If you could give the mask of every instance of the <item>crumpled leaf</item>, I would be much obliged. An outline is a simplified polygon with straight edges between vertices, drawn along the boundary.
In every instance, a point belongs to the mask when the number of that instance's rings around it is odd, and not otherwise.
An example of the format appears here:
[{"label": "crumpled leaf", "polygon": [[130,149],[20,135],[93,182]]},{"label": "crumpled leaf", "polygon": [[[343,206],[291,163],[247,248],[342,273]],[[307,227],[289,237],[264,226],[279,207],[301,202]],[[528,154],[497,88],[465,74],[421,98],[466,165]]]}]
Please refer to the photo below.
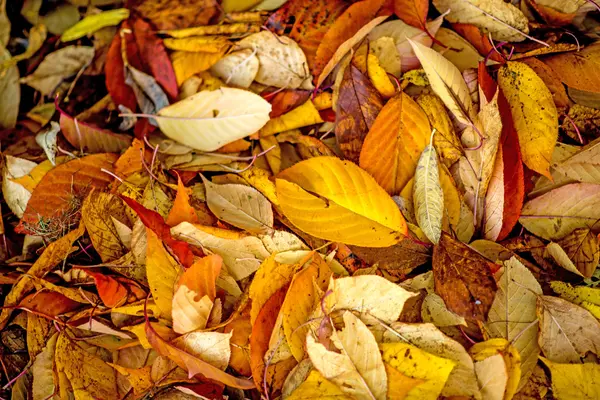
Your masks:
[{"label": "crumpled leaf", "polygon": [[192,148],[204,151],[213,151],[224,145],[249,135],[260,129],[269,120],[270,104],[259,96],[243,90],[225,87],[214,91],[203,91],[171,105],[160,110],[156,119],[161,130],[170,138]]},{"label": "crumpled leaf", "polygon": [[31,74],[21,79],[21,82],[26,84],[41,92],[45,96],[51,95],[58,85],[64,80],[76,74],[83,68],[90,64],[94,56],[95,51],[93,47],[81,46],[68,46],[47,55],[35,71]]},{"label": "crumpled leaf", "polygon": [[405,186],[414,174],[420,157],[427,145],[431,131],[426,115],[417,104],[406,93],[401,93],[388,101],[372,124],[366,137],[360,153],[360,167],[370,173],[381,186],[391,195],[398,194]]},{"label": "crumpled leaf", "polygon": [[486,334],[492,338],[500,337],[506,339],[518,350],[521,357],[521,372],[520,387],[524,386],[535,367],[540,350],[537,340],[539,330],[537,322],[536,307],[537,296],[542,295],[542,289],[533,275],[515,256],[504,262],[504,268],[498,271],[495,276],[498,283],[498,290],[490,309],[485,327]]},{"label": "crumpled leaf", "polygon": [[[446,17],[449,22],[456,23],[467,23],[472,24],[490,33],[495,40],[503,40],[511,42],[519,42],[526,39],[525,34],[529,33],[528,21],[524,14],[516,7],[501,0],[460,0],[456,1],[444,0],[433,0],[433,4],[440,13],[444,13],[450,11]],[[492,14],[494,18],[490,17]]]},{"label": "crumpled leaf", "polygon": [[545,356],[554,362],[563,363],[579,363],[588,351],[598,355],[600,351],[600,338],[597,334],[600,328],[600,322],[585,309],[560,298],[548,296],[538,296],[537,303],[537,313],[539,321],[540,331],[538,341]]},{"label": "crumpled leaf", "polygon": [[294,40],[286,36],[280,36],[268,31],[265,30],[248,36],[236,43],[237,48],[242,49],[250,49],[256,52],[256,56],[259,61],[259,68],[257,74],[254,79],[258,82],[268,86],[282,87],[294,89],[298,88],[305,89],[312,89],[312,77],[309,72],[306,58],[303,51]]},{"label": "crumpled leaf", "polygon": [[600,387],[598,384],[600,381],[600,366],[592,363],[578,364],[563,364],[552,362],[548,359],[541,357],[542,362],[550,369],[552,377],[552,390],[557,399],[587,398],[591,399],[600,397]]},{"label": "crumpled leaf", "polygon": [[259,234],[267,233],[273,229],[273,214],[271,205],[267,199],[259,192],[254,188],[244,185],[236,184],[218,185],[214,184],[206,179],[203,179],[206,192],[206,201],[209,208],[216,217],[246,231]]},{"label": "crumpled leaf", "polygon": [[118,25],[121,21],[126,19],[129,17],[130,11],[125,8],[120,8],[89,15],[62,33],[60,40],[63,42],[67,42],[75,40],[95,32],[105,27]]},{"label": "crumpled leaf", "polygon": [[436,293],[440,295],[450,310],[470,320],[485,320],[493,302],[497,287],[492,274],[498,267],[464,244],[454,239],[444,232],[438,245],[434,247],[433,262],[433,271]]},{"label": "crumpled leaf", "polygon": [[[523,162],[531,169],[545,176],[550,177],[549,166],[552,153],[557,141],[558,131],[558,117],[552,96],[544,83],[530,67],[523,63],[517,62],[508,62],[498,73],[498,84],[508,100],[519,140]],[[533,114],[537,118],[530,118]]]},{"label": "crumpled leaf", "polygon": [[419,226],[430,241],[436,245],[439,241],[442,230],[442,221],[444,209],[444,195],[440,183],[440,179],[438,169],[437,154],[434,147],[430,144],[424,150],[419,160],[415,173],[413,193],[413,198],[416,218]]},{"label": "crumpled leaf", "polygon": [[[350,162],[344,162],[336,158],[323,156],[305,160],[281,172],[276,180],[277,194],[283,213],[299,229],[320,238],[364,246],[385,247],[397,243],[407,232],[406,224],[393,200],[385,192],[366,172]],[[339,187],[344,187],[344,192],[339,191]],[[332,216],[336,222],[332,224]],[[319,198],[310,193],[318,194]]]},{"label": "crumpled leaf", "polygon": [[311,334],[307,334],[307,352],[315,368],[327,379],[332,381],[346,394],[357,399],[385,399],[387,391],[387,376],[375,339],[365,324],[347,310],[343,315],[345,326],[343,330],[333,333],[332,338],[334,344],[341,354],[329,350],[315,340]]}]

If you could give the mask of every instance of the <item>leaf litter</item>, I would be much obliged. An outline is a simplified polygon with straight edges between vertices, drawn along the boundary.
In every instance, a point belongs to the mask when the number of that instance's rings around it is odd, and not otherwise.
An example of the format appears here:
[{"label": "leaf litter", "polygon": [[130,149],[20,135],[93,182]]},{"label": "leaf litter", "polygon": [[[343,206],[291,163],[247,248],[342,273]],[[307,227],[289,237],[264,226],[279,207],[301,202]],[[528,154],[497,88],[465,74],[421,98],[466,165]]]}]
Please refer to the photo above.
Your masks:
[{"label": "leaf litter", "polygon": [[0,127],[2,182],[0,263],[0,399],[225,399],[558,399],[598,398],[600,382],[600,130],[599,9],[594,1],[412,0],[198,0],[107,0],[29,1],[0,2]]}]

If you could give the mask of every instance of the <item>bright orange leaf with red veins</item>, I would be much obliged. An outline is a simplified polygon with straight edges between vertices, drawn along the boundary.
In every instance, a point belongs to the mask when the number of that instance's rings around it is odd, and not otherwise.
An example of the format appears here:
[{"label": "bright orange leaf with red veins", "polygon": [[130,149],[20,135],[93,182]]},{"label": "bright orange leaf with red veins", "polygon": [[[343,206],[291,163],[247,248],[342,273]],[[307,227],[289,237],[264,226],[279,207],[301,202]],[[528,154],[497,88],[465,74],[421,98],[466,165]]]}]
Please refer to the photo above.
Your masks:
[{"label": "bright orange leaf with red veins", "polygon": [[188,243],[171,238],[170,227],[166,224],[162,216],[156,212],[148,209],[139,204],[137,201],[125,196],[120,196],[126,204],[134,210],[146,227],[150,229],[168,246],[181,264],[187,268],[193,264],[194,256]]},{"label": "bright orange leaf with red veins", "polygon": [[316,79],[321,73],[338,48],[342,44],[355,35],[361,28],[375,17],[385,15],[391,15],[392,11],[388,6],[387,2],[383,0],[364,0],[352,4],[335,22],[328,30],[317,50],[314,67],[311,72]]},{"label": "bright orange leaf with red veins", "polygon": [[402,20],[408,24],[421,29],[427,32],[426,22],[429,6],[429,0],[394,0],[394,13]]},{"label": "bright orange leaf with red veins", "polygon": [[[267,366],[266,365],[264,359],[269,347],[269,342],[280,310],[285,298],[288,286],[281,288],[270,297],[259,312],[256,320],[252,328],[252,333],[250,337],[250,364],[254,381],[261,392],[262,393],[268,392],[269,398],[274,398],[280,395],[283,384],[285,379],[293,367],[297,364],[295,359],[292,357]],[[264,369],[267,368],[266,375]]]},{"label": "bright orange leaf with red veins", "polygon": [[111,171],[118,155],[111,153],[102,153],[87,156],[69,161],[54,168],[46,174],[35,188],[17,230],[22,233],[40,234],[40,223],[44,224],[57,225],[53,228],[60,229],[60,224],[65,224],[63,228],[74,222],[72,214],[78,210],[79,206],[91,189],[105,189],[112,180],[112,176],[102,171],[102,169]]},{"label": "bright orange leaf with red veins", "polygon": [[285,33],[301,47],[307,58],[308,65],[316,79],[317,75],[313,72],[317,50],[329,28],[348,5],[347,1],[339,0],[289,0],[286,4],[269,17],[266,26],[271,30],[280,35]]},{"label": "bright orange leaf with red veins", "polygon": [[98,294],[105,305],[110,308],[121,306],[123,304],[140,300],[146,297],[145,291],[134,281],[123,277],[106,275],[88,270],[86,269],[86,273],[94,278]]},{"label": "bright orange leaf with red veins", "polygon": [[177,194],[172,207],[166,220],[166,224],[170,226],[174,226],[182,222],[199,223],[199,220],[195,210],[190,204],[190,197],[187,189],[178,175],[178,187]]}]

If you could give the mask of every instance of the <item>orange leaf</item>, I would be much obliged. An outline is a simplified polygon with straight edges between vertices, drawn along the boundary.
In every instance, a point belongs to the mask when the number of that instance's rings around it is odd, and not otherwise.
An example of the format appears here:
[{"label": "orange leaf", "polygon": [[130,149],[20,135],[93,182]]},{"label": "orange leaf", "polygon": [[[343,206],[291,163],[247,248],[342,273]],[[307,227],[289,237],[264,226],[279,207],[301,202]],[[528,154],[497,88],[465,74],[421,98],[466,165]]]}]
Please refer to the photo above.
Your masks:
[{"label": "orange leaf", "polygon": [[224,333],[232,332],[232,336],[230,340],[231,353],[230,366],[238,373],[245,376],[252,376],[252,371],[250,365],[249,344],[252,327],[250,320],[249,307],[247,307],[243,313],[238,317],[234,319],[225,326]]},{"label": "orange leaf", "polygon": [[170,359],[183,369],[187,371],[190,378],[200,374],[205,378],[213,381],[220,382],[228,386],[243,389],[255,389],[255,384],[251,381],[238,378],[228,374],[214,366],[178,348],[161,338],[156,332],[147,319],[146,321],[145,330],[148,341],[159,354]]},{"label": "orange leaf", "polygon": [[346,69],[340,88],[337,106],[336,123],[335,132],[338,144],[345,157],[355,162],[359,161],[358,160],[363,142],[369,131],[376,120],[376,118],[383,106],[383,103],[378,91],[374,88],[369,79],[356,67],[351,63]]},{"label": "orange leaf", "polygon": [[559,77],[563,83],[572,88],[584,91],[600,93],[600,68],[597,67],[600,62],[600,44],[593,44],[578,52],[563,53],[544,58],[543,62],[547,64]]},{"label": "orange leaf", "polygon": [[475,25],[459,23],[456,23],[451,25],[455,31],[473,45],[482,56],[490,55],[489,58],[498,62],[504,63],[505,61],[494,49],[487,34],[483,32]]},{"label": "orange leaf", "polygon": [[103,173],[101,169],[112,171],[114,163],[119,155],[111,153],[90,155],[61,164],[51,170],[46,174],[35,188],[30,199],[23,217],[18,227],[19,233],[29,233],[28,227],[37,226],[42,219],[46,220],[65,217],[64,213],[73,212],[73,208],[77,209],[79,204],[92,188],[104,189],[113,179],[109,174]]},{"label": "orange leaf", "polygon": [[269,298],[260,311],[256,320],[252,328],[252,333],[250,337],[250,365],[252,370],[252,374],[257,387],[264,393],[265,390],[269,392],[270,398],[274,398],[280,394],[283,383],[289,372],[296,364],[296,360],[292,357],[269,366],[265,374],[265,367],[264,357],[269,347],[269,341],[277,319],[280,310],[285,298],[288,286],[279,289]]},{"label": "orange leaf", "polygon": [[178,286],[184,285],[197,293],[197,296],[202,297],[206,295],[213,301],[216,297],[216,280],[219,275],[223,262],[221,256],[214,254],[199,259],[179,278]]},{"label": "orange leaf", "polygon": [[399,18],[408,24],[427,31],[426,22],[429,5],[429,0],[394,0],[394,12]]},{"label": "orange leaf", "polygon": [[[115,173],[121,177],[127,177],[132,174],[143,170],[142,157],[141,155],[144,150],[144,142],[138,139],[134,139],[131,145],[119,158],[115,163]],[[145,161],[149,164],[151,161],[151,154],[147,150],[144,154]]]},{"label": "orange leaf", "polygon": [[105,305],[110,308],[117,307],[125,303],[143,299],[146,295],[143,289],[135,282],[129,279],[123,277],[106,275],[85,270],[87,274],[93,277],[98,291],[98,294]]},{"label": "orange leaf", "polygon": [[[225,145],[215,151],[218,153],[235,153],[244,151],[249,149],[251,144],[250,142],[244,139],[239,139],[235,141]],[[194,173],[193,172],[194,176],[196,175],[195,171]],[[188,172],[190,171],[186,171],[184,172]]]},{"label": "orange leaf", "polygon": [[352,37],[367,23],[377,16],[382,15],[391,14],[390,10],[384,7],[386,2],[383,0],[363,0],[353,4],[341,15],[337,19],[324,36],[317,50],[314,68],[312,72],[315,77],[320,75],[325,66],[332,57],[338,48],[342,44]]},{"label": "orange leaf", "polygon": [[177,194],[172,207],[166,220],[166,224],[170,226],[174,226],[182,222],[188,222],[193,224],[199,222],[195,209],[190,204],[190,197],[186,188],[182,182],[181,178],[178,175],[178,185]]},{"label": "orange leaf", "polygon": [[398,194],[414,174],[420,156],[423,150],[427,145],[431,134],[429,122],[427,116],[417,103],[403,92],[388,101],[377,117],[366,138],[360,156],[360,166],[372,175],[379,184],[391,195]]}]

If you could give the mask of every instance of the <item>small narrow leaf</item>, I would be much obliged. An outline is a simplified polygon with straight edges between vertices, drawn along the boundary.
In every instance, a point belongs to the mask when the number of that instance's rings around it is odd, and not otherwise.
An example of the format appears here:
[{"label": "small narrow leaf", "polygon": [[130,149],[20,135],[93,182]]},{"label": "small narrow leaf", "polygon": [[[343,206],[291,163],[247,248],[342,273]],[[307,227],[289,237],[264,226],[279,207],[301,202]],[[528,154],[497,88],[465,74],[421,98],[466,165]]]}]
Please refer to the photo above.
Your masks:
[{"label": "small narrow leaf", "polygon": [[420,228],[421,228],[429,240],[435,244],[439,241],[441,234],[444,209],[444,197],[440,182],[438,167],[437,154],[434,147],[430,144],[424,150],[420,158],[416,168],[413,192],[413,198],[415,209],[415,215]]}]

